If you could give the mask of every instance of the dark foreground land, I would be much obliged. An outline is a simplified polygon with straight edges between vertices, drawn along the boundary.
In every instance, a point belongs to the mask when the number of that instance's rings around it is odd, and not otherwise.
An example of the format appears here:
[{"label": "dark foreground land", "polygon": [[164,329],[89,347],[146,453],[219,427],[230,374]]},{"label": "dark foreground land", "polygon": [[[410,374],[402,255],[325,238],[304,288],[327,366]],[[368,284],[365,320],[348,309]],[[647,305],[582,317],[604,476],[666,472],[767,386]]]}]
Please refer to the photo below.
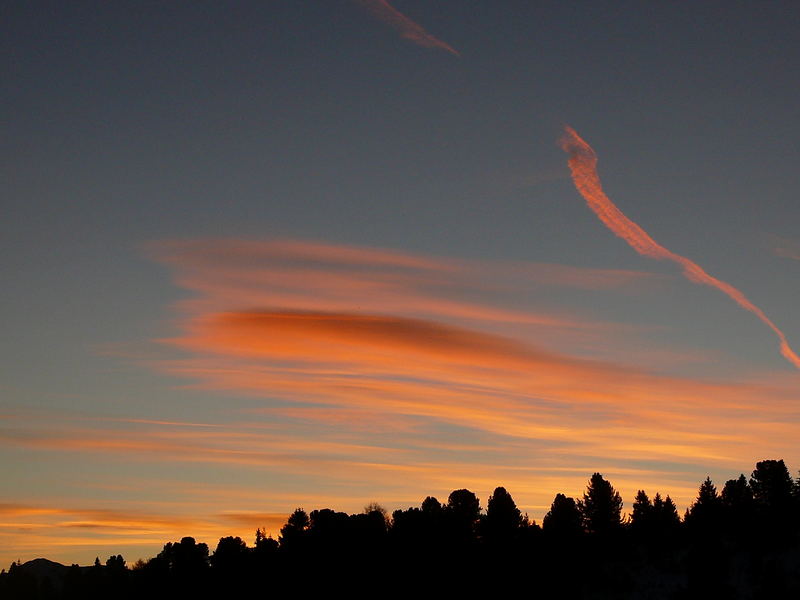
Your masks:
[{"label": "dark foreground land", "polygon": [[276,541],[258,529],[253,547],[237,537],[220,538],[214,551],[190,537],[167,543],[156,557],[129,566],[119,554],[90,567],[66,566],[43,559],[14,564],[0,575],[0,599],[266,598],[282,596],[313,597],[328,595],[391,597],[402,595],[454,597],[520,593],[529,598],[644,599],[702,598],[747,599],[800,598],[800,484],[792,479],[782,459],[759,461],[750,478],[729,479],[719,493],[709,478],[701,484],[697,499],[681,519],[670,497],[638,492],[629,517],[622,518],[622,498],[600,474],[594,474],[583,497],[577,501],[558,493],[540,527],[521,514],[510,494],[503,487],[496,488],[483,512],[477,497],[465,488],[451,493],[445,505],[430,496],[417,507],[388,514],[378,505],[367,506],[363,513],[351,515],[326,509],[293,512]]}]

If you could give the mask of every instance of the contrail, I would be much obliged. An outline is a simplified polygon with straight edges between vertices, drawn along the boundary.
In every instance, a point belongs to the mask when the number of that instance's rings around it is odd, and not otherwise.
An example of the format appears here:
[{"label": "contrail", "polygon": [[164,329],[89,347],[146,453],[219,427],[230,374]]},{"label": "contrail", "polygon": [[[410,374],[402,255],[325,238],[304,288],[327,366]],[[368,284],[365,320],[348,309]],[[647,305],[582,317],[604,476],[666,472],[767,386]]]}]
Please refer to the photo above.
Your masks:
[{"label": "contrail", "polygon": [[568,163],[575,186],[589,206],[606,226],[616,235],[624,240],[640,254],[659,260],[670,260],[680,265],[685,276],[693,282],[715,287],[727,295],[743,308],[753,313],[776,334],[779,340],[781,354],[796,367],[800,370],[800,358],[789,345],[785,335],[770,319],[741,292],[733,286],[710,275],[690,259],[674,253],[659,244],[637,224],[624,215],[603,191],[600,179],[596,169],[597,157],[593,149],[570,127],[566,125],[564,137],[560,141],[561,148],[569,154]]},{"label": "contrail", "polygon": [[357,3],[363,6],[376,17],[394,28],[405,38],[421,46],[441,49],[460,57],[459,53],[449,45],[430,34],[421,26],[398,11],[385,0],[356,0]]}]

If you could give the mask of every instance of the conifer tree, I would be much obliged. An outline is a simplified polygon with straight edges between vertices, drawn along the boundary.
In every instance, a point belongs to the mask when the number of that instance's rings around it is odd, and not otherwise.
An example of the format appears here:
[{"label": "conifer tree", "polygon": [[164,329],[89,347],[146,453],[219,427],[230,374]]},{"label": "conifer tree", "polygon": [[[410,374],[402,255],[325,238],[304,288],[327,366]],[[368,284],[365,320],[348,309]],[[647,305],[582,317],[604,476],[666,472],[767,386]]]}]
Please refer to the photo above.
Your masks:
[{"label": "conifer tree", "polygon": [[521,513],[511,496],[504,487],[497,487],[488,499],[486,516],[484,522],[484,531],[487,537],[494,539],[506,539],[510,538],[519,531],[523,521]]},{"label": "conifer tree", "polygon": [[549,511],[544,517],[542,526],[544,531],[559,538],[565,539],[579,534],[583,532],[582,516],[577,504],[573,498],[568,497],[560,493],[555,496]]},{"label": "conifer tree", "polygon": [[794,483],[783,460],[765,460],[757,463],[756,468],[753,472],[750,480],[753,496],[758,506],[767,511],[786,511],[791,503],[791,498],[793,493]]},{"label": "conifer tree", "polygon": [[783,460],[765,460],[757,463],[750,480],[750,486],[752,490],[755,508],[764,527],[764,532],[782,538],[786,539],[797,526],[797,516],[793,500],[794,483],[788,470]]},{"label": "conifer tree", "polygon": [[302,540],[310,525],[310,520],[308,514],[301,508],[297,508],[288,519],[286,524],[280,529],[279,542],[281,548],[288,549],[297,546]]},{"label": "conifer tree", "polygon": [[652,503],[644,490],[639,490],[632,506],[631,525],[634,531],[645,533],[649,528],[652,516],[653,508]]},{"label": "conifer tree", "polygon": [[587,531],[602,534],[611,533],[621,528],[622,524],[621,512],[623,503],[619,493],[614,490],[613,486],[598,473],[594,473],[589,482],[588,488],[579,504],[584,526]]},{"label": "conifer tree", "polygon": [[668,530],[674,530],[678,528],[680,524],[680,518],[678,514],[677,508],[670,496],[668,494],[664,500],[661,516],[661,520],[664,526]]},{"label": "conifer tree", "polygon": [[699,488],[697,500],[687,509],[685,520],[690,529],[697,531],[703,531],[716,530],[720,527],[721,511],[721,500],[711,479],[707,477]]}]

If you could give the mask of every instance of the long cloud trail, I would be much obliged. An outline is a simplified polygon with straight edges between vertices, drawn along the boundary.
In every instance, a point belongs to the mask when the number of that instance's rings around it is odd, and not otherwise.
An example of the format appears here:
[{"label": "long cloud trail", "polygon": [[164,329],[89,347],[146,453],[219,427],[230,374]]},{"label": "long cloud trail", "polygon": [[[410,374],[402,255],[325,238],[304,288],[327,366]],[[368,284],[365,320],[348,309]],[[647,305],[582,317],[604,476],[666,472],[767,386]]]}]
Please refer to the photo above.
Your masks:
[{"label": "long cloud trail", "polygon": [[460,53],[446,43],[430,34],[421,26],[398,11],[386,0],[356,0],[356,2],[364,7],[377,18],[383,21],[398,31],[402,37],[424,47],[438,48],[460,57]]},{"label": "long cloud trail", "polygon": [[708,274],[698,265],[690,259],[672,252],[659,244],[637,224],[624,215],[603,191],[600,179],[596,169],[597,157],[593,149],[570,127],[566,125],[564,137],[560,141],[561,146],[569,155],[568,163],[575,186],[589,206],[606,226],[616,235],[624,240],[640,254],[659,260],[670,260],[680,265],[685,276],[693,282],[717,288],[731,298],[743,308],[753,313],[776,334],[779,340],[781,354],[796,367],[800,370],[800,358],[789,345],[785,335],[769,318],[740,291],[731,285]]}]

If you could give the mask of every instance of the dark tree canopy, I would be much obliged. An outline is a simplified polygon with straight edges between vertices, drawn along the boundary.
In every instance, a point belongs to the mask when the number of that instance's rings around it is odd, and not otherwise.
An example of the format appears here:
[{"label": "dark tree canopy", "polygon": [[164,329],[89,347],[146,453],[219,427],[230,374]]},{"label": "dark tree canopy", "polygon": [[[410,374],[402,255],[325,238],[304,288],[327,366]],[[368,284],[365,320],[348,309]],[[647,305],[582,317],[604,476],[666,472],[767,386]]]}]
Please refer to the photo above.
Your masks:
[{"label": "dark tree canopy", "polygon": [[642,532],[649,530],[652,520],[653,504],[644,490],[638,490],[635,500],[632,506],[631,519],[631,524],[634,530]]},{"label": "dark tree canopy", "polygon": [[564,494],[558,493],[555,497],[548,512],[543,519],[543,530],[549,534],[566,537],[571,537],[579,534],[583,532],[583,523],[581,514],[578,505],[573,498],[565,496]]},{"label": "dark tree canopy", "polygon": [[460,489],[454,491],[449,495],[447,504],[445,508],[449,517],[455,524],[457,528],[466,532],[472,532],[477,524],[480,517],[480,503],[478,497],[472,492],[466,489]]},{"label": "dark tree canopy", "polygon": [[442,512],[443,508],[440,502],[436,498],[431,496],[427,496],[421,504],[421,508],[422,512],[429,514],[438,514]]},{"label": "dark tree canopy", "polygon": [[280,545],[290,548],[301,544],[310,525],[310,520],[308,514],[301,508],[297,508],[288,519],[286,524],[281,528],[280,532],[279,541]]},{"label": "dark tree canopy", "polygon": [[268,536],[265,530],[260,528],[256,530],[255,541],[255,545],[253,549],[254,558],[257,562],[262,564],[266,561],[271,560],[277,552],[279,547],[279,542],[270,536]]},{"label": "dark tree canopy", "polygon": [[205,543],[197,543],[193,537],[186,536],[177,543],[167,543],[155,559],[163,564],[166,569],[182,576],[191,577],[204,570],[209,565],[209,549]]},{"label": "dark tree canopy", "polygon": [[720,524],[722,503],[716,488],[711,479],[707,477],[698,489],[698,496],[694,503],[687,510],[685,520],[690,527],[696,531],[707,531],[719,529]]},{"label": "dark tree canopy", "polygon": [[228,536],[220,538],[215,551],[211,558],[211,563],[214,567],[226,570],[231,570],[243,564],[249,552],[246,543],[239,537]]},{"label": "dark tree canopy", "polygon": [[680,519],[675,505],[669,495],[662,500],[660,493],[656,493],[653,502],[651,530],[651,535],[657,538],[662,538],[677,530],[680,524]]},{"label": "dark tree canopy", "polygon": [[106,562],[106,566],[111,570],[125,570],[125,561],[122,555],[113,555],[108,558]]},{"label": "dark tree canopy", "polygon": [[504,487],[497,487],[489,498],[487,504],[487,512],[484,521],[484,534],[493,539],[508,539],[514,536],[519,530],[523,522],[523,517],[512,497]]},{"label": "dark tree canopy", "polygon": [[794,483],[783,460],[765,460],[757,463],[756,468],[753,472],[750,481],[752,492],[757,505],[765,510],[780,511],[788,510],[792,499]]},{"label": "dark tree canopy", "polygon": [[380,515],[384,522],[385,527],[388,527],[391,521],[390,517],[387,510],[380,504],[376,502],[371,502],[364,506],[363,514],[368,515],[373,515],[377,514]]},{"label": "dark tree canopy", "polygon": [[0,598],[12,600],[82,600],[160,598],[257,598],[274,595],[326,596],[335,588],[354,596],[371,594],[387,585],[386,565],[392,565],[391,591],[410,594],[423,590],[450,595],[482,596],[534,567],[536,579],[565,598],[638,600],[642,598],[800,598],[800,575],[796,565],[800,550],[800,526],[796,519],[799,492],[782,460],[759,461],[750,480],[743,475],[727,481],[720,494],[709,477],[702,484],[682,524],[671,496],[639,490],[631,507],[630,520],[621,521],[622,498],[598,472],[593,475],[581,502],[557,493],[540,529],[523,518],[511,494],[503,487],[494,488],[483,514],[478,496],[465,488],[452,491],[445,506],[429,495],[419,507],[395,510],[390,520],[382,507],[374,502],[355,515],[322,507],[308,514],[300,507],[289,516],[277,542],[258,528],[253,548],[236,536],[221,537],[211,558],[207,546],[190,537],[165,544],[156,557],[127,566],[121,555],[112,555],[103,564],[98,556],[93,567],[65,566],[42,559],[12,564],[7,572],[0,572]]},{"label": "dark tree canopy", "polygon": [[622,498],[609,482],[603,478],[600,473],[594,473],[589,482],[588,488],[579,504],[584,526],[587,531],[600,534],[612,533],[620,529],[622,525]]},{"label": "dark tree canopy", "polygon": [[664,527],[671,529],[677,528],[680,524],[680,519],[676,505],[669,495],[667,495],[664,501],[663,507],[659,516],[660,521]]},{"label": "dark tree canopy", "polygon": [[743,518],[751,518],[754,510],[754,500],[753,491],[749,483],[743,474],[736,479],[731,479],[726,482],[721,495],[721,502],[727,512],[730,519],[739,520]]},{"label": "dark tree canopy", "polygon": [[287,521],[287,523],[283,528],[288,530],[303,531],[307,529],[310,525],[310,519],[307,513],[301,508],[297,508],[290,516]]},{"label": "dark tree canopy", "polygon": [[753,502],[753,492],[749,483],[743,473],[736,479],[732,479],[725,482],[721,496],[722,503],[726,506],[731,507],[745,505],[751,505]]},{"label": "dark tree canopy", "polygon": [[765,534],[769,536],[776,542],[781,537],[784,542],[789,540],[790,530],[795,527],[798,521],[797,507],[794,499],[795,493],[793,480],[783,460],[765,460],[757,463],[756,468],[752,473],[750,481],[756,511],[760,514]]}]

